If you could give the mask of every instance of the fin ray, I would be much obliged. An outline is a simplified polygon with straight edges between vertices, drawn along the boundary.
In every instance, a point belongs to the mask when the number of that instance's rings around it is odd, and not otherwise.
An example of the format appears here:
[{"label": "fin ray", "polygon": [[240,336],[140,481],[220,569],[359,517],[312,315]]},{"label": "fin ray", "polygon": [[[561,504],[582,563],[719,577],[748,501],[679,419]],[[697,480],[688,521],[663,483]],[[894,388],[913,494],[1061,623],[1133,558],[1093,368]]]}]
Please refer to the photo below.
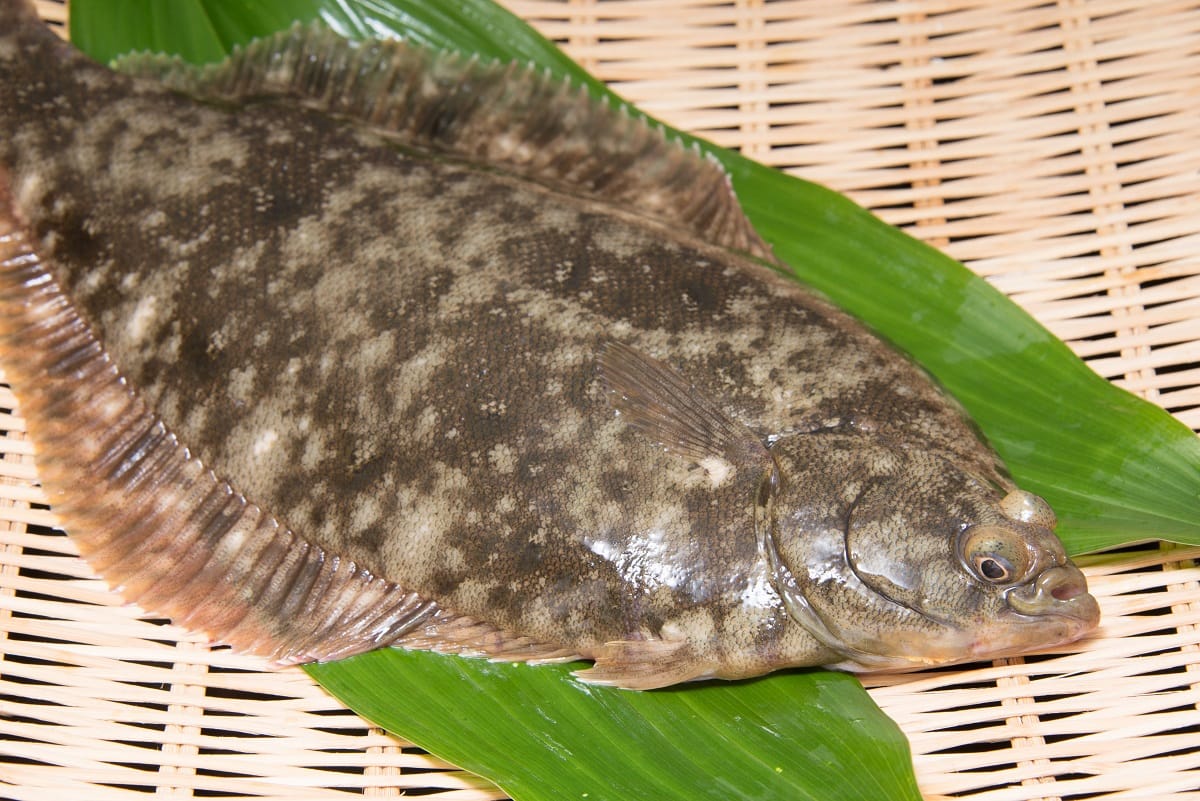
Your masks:
[{"label": "fin ray", "polygon": [[735,467],[759,467],[758,474],[771,468],[773,461],[768,450],[758,437],[743,424],[733,419],[695,389],[689,381],[671,367],[623,343],[611,342],[604,347],[599,359],[599,373],[606,387],[611,405],[630,425],[667,450],[702,464],[708,459],[724,459]]},{"label": "fin ray", "polygon": [[443,610],[439,610],[425,622],[400,638],[394,644],[398,647],[488,658],[497,661],[515,661],[535,663],[566,661],[582,658],[578,651],[570,647],[540,641],[531,637],[519,635],[467,616],[462,616]]}]

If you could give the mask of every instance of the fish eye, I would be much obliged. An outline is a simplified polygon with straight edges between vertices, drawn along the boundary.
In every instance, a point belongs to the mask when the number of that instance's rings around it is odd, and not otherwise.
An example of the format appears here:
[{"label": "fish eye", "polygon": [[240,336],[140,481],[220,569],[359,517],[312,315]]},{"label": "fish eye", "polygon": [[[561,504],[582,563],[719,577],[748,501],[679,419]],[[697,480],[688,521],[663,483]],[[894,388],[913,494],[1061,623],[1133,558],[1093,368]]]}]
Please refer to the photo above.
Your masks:
[{"label": "fish eye", "polygon": [[996,583],[1006,583],[1013,574],[1013,566],[1005,559],[997,555],[976,555],[973,560],[977,572],[985,578]]},{"label": "fish eye", "polygon": [[1031,567],[1032,559],[1028,547],[1018,533],[1003,527],[986,525],[966,528],[960,537],[960,558],[973,574],[987,582],[1000,585],[1013,583],[1021,579]]}]

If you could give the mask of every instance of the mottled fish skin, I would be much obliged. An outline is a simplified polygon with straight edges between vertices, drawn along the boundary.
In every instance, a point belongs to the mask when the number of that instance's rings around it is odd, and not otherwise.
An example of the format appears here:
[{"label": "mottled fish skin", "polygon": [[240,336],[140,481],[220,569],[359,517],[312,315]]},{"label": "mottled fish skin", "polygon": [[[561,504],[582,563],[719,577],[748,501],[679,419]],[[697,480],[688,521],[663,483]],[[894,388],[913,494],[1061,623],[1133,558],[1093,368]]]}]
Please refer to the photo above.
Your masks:
[{"label": "mottled fish skin", "polygon": [[[505,174],[382,146],[372,132],[287,103],[258,103],[239,110],[200,103],[76,60],[23,26],[0,33],[0,168],[37,250],[127,380],[187,447],[222,478],[309,541],[434,602],[444,619],[460,616],[583,656],[615,658],[606,643],[686,641],[688,666],[670,679],[753,675],[785,665],[841,662],[846,655],[790,612],[756,532],[754,492],[762,478],[732,464],[696,465],[669,452],[614,413],[597,361],[617,341],[676,370],[702,396],[765,443],[802,441],[811,458],[779,455],[790,499],[804,481],[814,485],[799,516],[837,517],[873,482],[909,482],[913,469],[944,471],[935,495],[951,500],[928,514],[947,529],[1004,521],[995,504],[1015,487],[959,409],[917,368],[845,314],[758,262],[624,211]],[[825,471],[844,461],[850,474],[832,481]]]}]

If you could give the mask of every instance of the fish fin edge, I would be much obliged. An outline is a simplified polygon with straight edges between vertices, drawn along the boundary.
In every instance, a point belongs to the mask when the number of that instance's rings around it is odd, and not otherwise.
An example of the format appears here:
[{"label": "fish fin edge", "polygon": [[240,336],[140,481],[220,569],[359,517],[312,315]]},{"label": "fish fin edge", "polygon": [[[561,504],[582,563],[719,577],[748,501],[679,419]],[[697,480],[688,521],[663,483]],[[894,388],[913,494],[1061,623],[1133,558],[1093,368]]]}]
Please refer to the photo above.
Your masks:
[{"label": "fish fin edge", "polygon": [[598,650],[593,667],[574,672],[577,679],[590,684],[634,690],[657,689],[685,682],[706,679],[715,675],[713,666],[697,658],[690,644],[682,640],[647,639],[609,641]]},{"label": "fish fin edge", "polygon": [[681,226],[699,239],[776,263],[772,253],[743,212],[727,173],[716,159],[668,135],[663,128],[622,105],[593,97],[585,87],[525,64],[496,62],[399,40],[348,40],[321,24],[297,25],[237,49],[224,62],[197,67],[178,59],[139,53],[116,60],[113,67],[129,75],[158,82],[201,99],[242,103],[286,96],[322,111],[364,123],[393,143],[507,171],[560,190],[581,194],[610,206],[646,215],[673,227]]},{"label": "fish fin edge", "polygon": [[495,661],[523,662],[537,664],[572,661],[582,658],[577,649],[520,635],[469,616],[462,615],[440,608],[434,615],[395,641],[393,646],[413,650],[426,650],[469,657],[480,657]]},{"label": "fish fin edge", "polygon": [[13,203],[7,178],[0,169],[0,357],[33,441],[41,480],[55,514],[90,565],[126,599],[241,652],[266,656],[278,665],[335,659],[386,645],[430,616],[436,605],[298,536],[243,497],[191,455],[122,377],[88,325],[63,294],[23,228]]}]

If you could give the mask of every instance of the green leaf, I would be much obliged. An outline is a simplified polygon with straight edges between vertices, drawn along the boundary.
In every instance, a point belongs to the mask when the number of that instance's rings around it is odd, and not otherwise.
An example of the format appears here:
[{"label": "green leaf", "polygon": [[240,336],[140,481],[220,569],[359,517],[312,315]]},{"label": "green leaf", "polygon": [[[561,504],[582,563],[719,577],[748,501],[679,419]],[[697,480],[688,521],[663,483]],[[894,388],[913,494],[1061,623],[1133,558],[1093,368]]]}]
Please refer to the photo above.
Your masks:
[{"label": "green leaf", "polygon": [[76,2],[71,4],[69,18],[70,35],[73,42],[95,59],[107,63],[120,54],[131,51],[158,51],[169,43],[168,51],[196,63],[219,60],[227,53],[224,42],[220,39],[204,6],[193,1],[168,4],[148,3],[143,0],[106,0],[100,3]]},{"label": "green leaf", "polygon": [[[584,685],[569,676],[574,665],[531,666],[448,658],[430,652],[376,651],[338,663],[308,666],[309,673],[340,698],[356,698],[358,712],[389,729],[409,735],[414,719],[422,722],[412,741],[460,766],[491,778],[517,799],[586,799],[590,801],[775,799],[827,801],[918,799],[904,735],[880,713],[852,676],[824,671],[795,672],[743,683],[717,682],[650,692],[634,692]],[[466,729],[491,732],[491,736],[465,737]]]}]

